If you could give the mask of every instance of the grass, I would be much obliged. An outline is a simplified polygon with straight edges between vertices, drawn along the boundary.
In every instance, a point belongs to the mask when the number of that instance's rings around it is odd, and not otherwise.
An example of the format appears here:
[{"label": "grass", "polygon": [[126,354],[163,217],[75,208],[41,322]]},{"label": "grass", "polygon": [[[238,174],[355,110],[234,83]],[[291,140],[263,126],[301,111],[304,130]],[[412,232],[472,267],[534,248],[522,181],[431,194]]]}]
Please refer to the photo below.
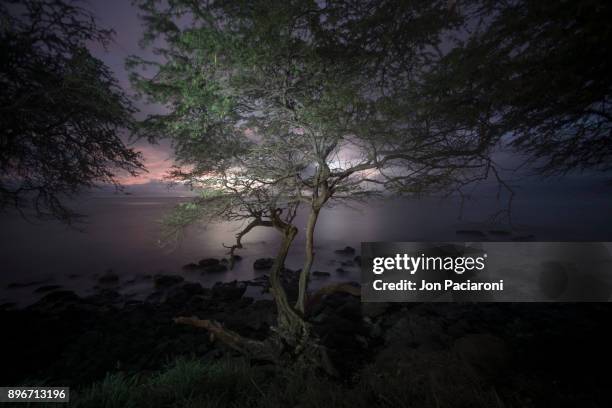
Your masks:
[{"label": "grass", "polygon": [[[214,362],[189,359],[179,359],[161,371],[147,374],[129,375],[118,373],[108,375],[105,379],[80,390],[71,390],[71,407],[82,408],[188,408],[249,407],[260,408],[283,407],[317,408],[332,407],[360,408],[383,407],[430,407],[434,408],[455,407],[505,407],[493,389],[486,389],[458,371],[458,366],[447,361],[435,363],[431,361],[421,367],[417,364],[412,373],[380,373],[373,367],[366,367],[347,382],[335,381],[309,370],[252,366],[242,359],[224,359]],[[40,408],[59,405],[35,403],[29,405]],[[19,407],[29,406],[21,403]]]}]

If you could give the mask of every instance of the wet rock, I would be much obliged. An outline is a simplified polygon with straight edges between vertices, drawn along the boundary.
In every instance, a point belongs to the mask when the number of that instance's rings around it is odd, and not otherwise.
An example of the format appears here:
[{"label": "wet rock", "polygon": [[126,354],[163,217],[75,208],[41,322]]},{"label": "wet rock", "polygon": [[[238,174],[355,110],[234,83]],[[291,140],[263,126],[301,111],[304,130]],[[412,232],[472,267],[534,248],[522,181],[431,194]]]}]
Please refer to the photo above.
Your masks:
[{"label": "wet rock", "polygon": [[216,266],[220,264],[220,260],[213,258],[207,258],[200,260],[199,263],[198,263],[200,267],[209,268],[207,267],[212,267]]},{"label": "wet rock", "polygon": [[46,282],[44,281],[31,281],[27,282],[16,282],[10,283],[7,285],[7,289],[15,289],[29,287],[42,284]]},{"label": "wet rock", "polygon": [[44,296],[37,302],[30,306],[29,309],[45,312],[53,312],[62,310],[68,307],[82,303],[82,299],[74,292],[69,290],[57,290],[49,293]]},{"label": "wet rock", "polygon": [[43,297],[42,300],[55,301],[77,301],[81,299],[75,292],[68,290],[58,290],[60,291],[55,291],[48,294]]},{"label": "wet rock", "polygon": [[33,292],[36,293],[44,293],[53,291],[61,288],[61,286],[59,285],[45,285],[40,287],[39,287]]},{"label": "wet rock", "polygon": [[200,270],[201,269],[200,265],[199,265],[195,263],[190,263],[183,266],[182,269],[188,271]]},{"label": "wet rock", "polygon": [[274,259],[272,258],[259,258],[254,262],[253,267],[256,270],[263,270],[272,268],[272,267],[274,263]]},{"label": "wet rock", "polygon": [[115,305],[123,301],[123,296],[115,290],[109,289],[102,289],[95,294],[86,298],[85,300],[92,304],[100,306],[111,305]]},{"label": "wet rock", "polygon": [[111,270],[107,270],[98,280],[98,282],[102,284],[113,284],[118,283],[119,279],[119,276]]},{"label": "wet rock", "polygon": [[311,273],[313,274],[312,275],[316,277],[328,277],[332,275],[328,272],[319,271],[315,271]]},{"label": "wet rock", "polygon": [[476,230],[457,230],[456,233],[458,235],[468,236],[473,237],[483,238],[486,236],[485,235],[482,231]]},{"label": "wet rock", "polygon": [[146,297],[145,301],[148,303],[160,303],[164,298],[164,292],[160,291],[155,291]]},{"label": "wet rock", "polygon": [[187,282],[181,286],[181,290],[191,295],[193,295],[200,294],[204,292],[204,289],[200,283],[194,282]]},{"label": "wet rock", "polygon": [[245,292],[247,287],[246,283],[235,281],[230,282],[226,283],[217,282],[212,288],[212,294],[213,298],[228,301],[236,300],[240,299]]},{"label": "wet rock", "polygon": [[491,230],[487,232],[491,235],[498,236],[509,236],[513,234],[509,231],[505,230]]},{"label": "wet rock", "polygon": [[334,253],[344,255],[354,255],[356,251],[355,250],[353,247],[347,246],[345,248],[336,250],[335,249]]},{"label": "wet rock", "polygon": [[166,288],[180,283],[184,281],[184,277],[177,275],[156,275],[154,278],[154,284],[156,288]]},{"label": "wet rock", "polygon": [[225,272],[229,269],[228,268],[225,264],[220,263],[216,265],[212,265],[204,268],[203,273],[220,273]]},{"label": "wet rock", "polygon": [[204,289],[199,283],[191,282],[187,282],[182,285],[178,286],[174,286],[170,289],[166,295],[165,300],[168,304],[184,307],[189,305],[192,298],[200,295],[204,293]]}]

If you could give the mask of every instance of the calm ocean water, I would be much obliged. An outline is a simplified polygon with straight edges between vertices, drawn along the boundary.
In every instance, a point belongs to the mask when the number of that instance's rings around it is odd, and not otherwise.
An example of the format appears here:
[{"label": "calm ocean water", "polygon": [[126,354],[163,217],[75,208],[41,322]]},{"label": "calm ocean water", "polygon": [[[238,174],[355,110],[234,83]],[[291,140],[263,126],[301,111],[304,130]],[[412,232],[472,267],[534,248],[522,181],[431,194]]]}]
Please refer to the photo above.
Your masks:
[{"label": "calm ocean water", "polygon": [[[245,248],[240,254],[245,258],[232,270],[222,274],[206,275],[181,270],[182,265],[207,257],[223,257],[226,251],[221,244],[231,244],[241,224],[218,224],[191,227],[177,245],[160,247],[160,220],[176,203],[187,198],[160,196],[123,196],[107,195],[82,199],[74,206],[89,216],[82,233],[53,222],[28,223],[14,214],[0,215],[0,303],[16,301],[21,304],[37,299],[32,290],[43,284],[57,284],[84,294],[92,292],[98,276],[111,269],[121,277],[121,291],[128,293],[145,293],[151,289],[151,283],[141,277],[158,273],[180,273],[187,279],[210,285],[217,281],[245,280],[254,278],[263,273],[253,271],[252,264],[256,258],[275,255],[277,241],[276,232],[269,228],[257,228],[244,239]],[[455,232],[461,229],[490,229],[506,226],[486,224],[488,218],[500,205],[490,193],[479,200],[468,202],[459,221],[459,200],[434,198],[415,200],[400,199],[379,201],[356,207],[337,206],[323,210],[316,232],[317,253],[314,270],[330,272],[332,276],[325,280],[358,280],[358,268],[346,268],[344,275],[335,272],[343,259],[332,252],[349,244],[358,250],[361,241],[416,241],[471,240]],[[514,229],[535,235],[538,241],[612,241],[612,188],[604,185],[594,189],[579,184],[558,186],[551,184],[547,188],[531,187],[518,194],[513,207]],[[303,236],[300,232],[286,266],[297,269],[302,265]],[[20,288],[6,288],[10,283],[38,283]],[[314,286],[321,285],[322,281],[314,281]],[[302,224],[304,217],[297,221]]]}]

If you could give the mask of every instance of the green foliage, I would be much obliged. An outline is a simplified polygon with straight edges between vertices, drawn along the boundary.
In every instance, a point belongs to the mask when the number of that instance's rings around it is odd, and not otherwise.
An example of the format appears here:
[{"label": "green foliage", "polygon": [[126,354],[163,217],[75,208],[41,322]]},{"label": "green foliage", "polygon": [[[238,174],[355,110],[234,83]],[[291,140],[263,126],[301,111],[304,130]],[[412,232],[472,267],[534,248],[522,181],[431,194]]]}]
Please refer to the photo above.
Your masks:
[{"label": "green foliage", "polygon": [[475,0],[462,3],[460,8],[466,27],[472,27],[468,35],[465,29],[453,34],[457,44],[434,63],[412,98],[420,100],[424,110],[447,129],[459,129],[486,145],[501,142],[510,146],[545,174],[555,174],[575,170],[609,170],[612,157],[612,79],[609,73],[612,69],[608,46],[612,39],[612,31],[608,22],[612,16],[611,2],[597,0],[582,2],[548,2],[526,1],[502,2]]},{"label": "green foliage", "polygon": [[343,383],[323,376],[313,371],[274,367],[252,367],[243,360],[222,360],[215,362],[205,362],[194,360],[178,360],[165,370],[148,376],[130,376],[115,374],[81,391],[75,391],[71,397],[71,407],[87,408],[227,407],[252,407],[269,408],[283,406],[298,406],[306,408],[343,407],[349,408],[372,407],[510,407],[514,404],[503,404],[494,389],[480,384],[472,378],[461,363],[451,357],[443,361],[423,361],[423,370],[393,374],[379,371],[373,367],[368,367],[357,373],[351,383]]},{"label": "green foliage", "polygon": [[91,14],[75,4],[61,0],[33,0],[21,1],[7,0],[0,5],[0,89],[0,195],[0,209],[14,206],[21,210],[34,209],[37,215],[55,217],[68,222],[73,214],[63,204],[63,198],[100,183],[115,183],[117,171],[134,174],[143,169],[139,154],[126,146],[120,135],[121,131],[131,127],[133,108],[107,67],[99,60],[92,56],[86,47],[90,41],[106,45],[112,33],[97,26]]},{"label": "green foliage", "polygon": [[[444,30],[457,24],[447,10],[446,2],[418,2],[407,4],[336,2],[323,5],[315,2],[251,1],[198,3],[182,0],[167,3],[143,0],[138,2],[146,28],[144,43],[155,48],[162,61],[151,62],[134,56],[128,61],[132,82],[142,95],[165,106],[168,114],[150,116],[140,124],[137,133],[150,139],[169,138],[174,146],[179,169],[172,174],[174,179],[200,189],[206,180],[217,179],[216,187],[232,195],[237,213],[257,219],[280,208],[302,202],[321,207],[329,201],[362,199],[379,195],[381,191],[420,193],[446,188],[463,179],[466,171],[482,170],[487,164],[486,149],[475,152],[474,141],[433,133],[426,121],[413,113],[403,97],[416,78],[414,70],[429,59],[425,44],[438,41]],[[385,33],[385,24],[399,16],[397,26]]]}]

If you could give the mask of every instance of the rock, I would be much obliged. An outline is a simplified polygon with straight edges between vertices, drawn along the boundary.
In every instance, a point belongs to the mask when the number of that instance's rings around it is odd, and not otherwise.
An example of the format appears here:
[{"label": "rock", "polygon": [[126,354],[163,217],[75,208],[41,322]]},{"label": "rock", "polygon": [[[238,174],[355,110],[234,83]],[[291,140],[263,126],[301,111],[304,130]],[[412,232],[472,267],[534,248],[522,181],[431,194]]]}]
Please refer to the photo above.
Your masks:
[{"label": "rock", "polygon": [[103,289],[94,295],[87,297],[86,300],[90,303],[100,306],[106,306],[119,303],[123,301],[123,296],[115,290],[109,289]]},{"label": "rock", "polygon": [[50,293],[44,296],[41,300],[52,301],[77,301],[81,299],[75,292],[68,290],[59,290]]},{"label": "rock", "polygon": [[478,374],[483,377],[491,377],[496,376],[504,372],[510,361],[510,354],[505,342],[500,338],[490,334],[470,334],[460,338],[453,343],[453,351],[471,368]]},{"label": "rock", "polygon": [[82,300],[75,292],[68,290],[57,290],[49,293],[44,296],[37,302],[30,306],[29,309],[45,312],[54,312],[66,309],[67,306],[72,306],[82,302]]},{"label": "rock", "polygon": [[483,238],[486,236],[485,235],[482,231],[476,230],[457,230],[456,233],[458,235],[463,235],[473,237]]},{"label": "rock", "polygon": [[177,275],[156,275],[154,278],[154,284],[156,288],[166,288],[175,285],[184,281],[184,277]]},{"label": "rock", "polygon": [[184,270],[190,271],[197,270],[201,269],[200,265],[199,265],[195,263],[190,263],[185,265],[181,268]]},{"label": "rock", "polygon": [[7,289],[13,289],[29,287],[42,284],[46,282],[44,281],[32,281],[28,282],[16,282],[10,283],[7,285]]},{"label": "rock", "polygon": [[204,269],[203,273],[219,273],[224,272],[228,270],[227,266],[224,264],[218,263],[220,264],[214,265],[212,265],[205,268]]},{"label": "rock", "polygon": [[509,231],[505,230],[490,230],[487,232],[491,235],[502,236],[509,236],[513,234]]},{"label": "rock", "polygon": [[118,282],[119,280],[119,276],[111,270],[109,268],[98,280],[98,282],[104,284],[114,284]]},{"label": "rock", "polygon": [[259,258],[254,262],[253,267],[256,270],[263,270],[272,268],[272,267],[274,263],[274,259],[272,258]]},{"label": "rock", "polygon": [[355,249],[349,246],[346,246],[345,248],[333,251],[335,252],[333,253],[344,255],[354,255],[356,251],[355,250]]},{"label": "rock", "polygon": [[199,266],[206,268],[216,266],[220,264],[220,260],[213,258],[206,258],[199,261]]},{"label": "rock", "polygon": [[36,293],[43,293],[50,292],[54,290],[60,289],[62,287],[59,285],[47,285],[39,287],[33,292]]},{"label": "rock", "polygon": [[225,283],[217,282],[212,288],[212,294],[213,298],[227,301],[231,301],[240,299],[246,290],[247,286],[244,282],[232,281],[234,282]]},{"label": "rock", "polygon": [[164,297],[164,293],[161,291],[155,291],[146,297],[145,301],[148,303],[158,303],[162,301]]},{"label": "rock", "polygon": [[185,282],[181,287],[182,290],[187,293],[191,295],[193,295],[200,294],[204,292],[204,289],[200,283],[194,282]]},{"label": "rock", "polygon": [[165,300],[168,304],[184,307],[188,305],[191,299],[203,293],[204,293],[204,289],[199,283],[191,282],[187,282],[182,285],[178,286],[174,286],[168,290],[166,295]]},{"label": "rock", "polygon": [[332,275],[328,272],[319,271],[315,271],[311,273],[313,274],[312,275],[316,277],[328,277]]}]

